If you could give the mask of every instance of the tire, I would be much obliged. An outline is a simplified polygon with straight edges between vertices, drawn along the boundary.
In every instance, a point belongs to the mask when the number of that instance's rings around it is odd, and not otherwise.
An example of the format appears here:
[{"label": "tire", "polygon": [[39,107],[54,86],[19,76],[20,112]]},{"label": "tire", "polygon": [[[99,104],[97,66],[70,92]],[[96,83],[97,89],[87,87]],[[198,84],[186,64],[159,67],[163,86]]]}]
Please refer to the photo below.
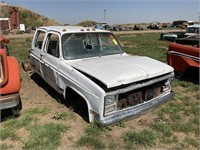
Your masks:
[{"label": "tire", "polygon": [[20,112],[22,108],[22,105],[21,98],[17,106],[14,106],[16,107],[6,109],[0,110],[0,122],[2,122],[6,120],[11,117],[19,117],[20,116]]},{"label": "tire", "polygon": [[16,106],[12,108],[11,109],[11,113],[15,116],[19,116],[20,114],[21,109],[22,111],[22,106],[21,97],[20,100],[17,106]]}]

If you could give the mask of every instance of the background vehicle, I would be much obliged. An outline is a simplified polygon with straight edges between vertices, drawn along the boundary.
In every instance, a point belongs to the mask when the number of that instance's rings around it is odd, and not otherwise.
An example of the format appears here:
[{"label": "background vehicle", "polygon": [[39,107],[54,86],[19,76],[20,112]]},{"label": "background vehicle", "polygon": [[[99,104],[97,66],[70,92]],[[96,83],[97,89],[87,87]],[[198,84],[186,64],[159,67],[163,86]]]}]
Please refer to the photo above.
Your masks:
[{"label": "background vehicle", "polygon": [[152,22],[151,24],[146,27],[149,29],[162,29],[162,27],[161,23],[157,22]]},{"label": "background vehicle", "polygon": [[167,60],[168,64],[172,66],[177,74],[182,73],[180,74],[188,73],[190,74],[190,78],[194,78],[195,76],[199,78],[199,73],[200,63],[199,65],[200,60],[199,56],[200,54],[199,47],[190,46],[186,45],[183,45],[175,43],[170,43],[169,46],[167,54]]},{"label": "background vehicle", "polygon": [[20,75],[19,66],[16,58],[12,56],[7,56],[6,53],[4,42],[7,42],[8,44],[8,40],[3,38],[1,34],[0,39],[1,43],[0,52],[0,96],[0,111],[9,109],[9,110],[13,111],[11,112],[17,114],[22,109],[22,105],[20,95],[19,93],[20,89]]},{"label": "background vehicle", "polygon": [[161,33],[160,35],[160,39],[162,40],[166,40],[171,41],[173,42],[177,40],[175,39],[184,38],[190,36],[198,35],[199,34],[199,30],[200,26],[199,24],[195,24],[190,26],[189,25],[186,29],[186,32],[173,32]]},{"label": "background vehicle", "polygon": [[196,36],[191,36],[183,38],[180,38],[176,39],[176,43],[185,45],[189,45],[199,47],[199,35],[194,35]]},{"label": "background vehicle", "polygon": [[96,29],[105,30],[109,30],[110,28],[110,26],[106,23],[99,23],[98,24],[97,23],[95,27]]}]

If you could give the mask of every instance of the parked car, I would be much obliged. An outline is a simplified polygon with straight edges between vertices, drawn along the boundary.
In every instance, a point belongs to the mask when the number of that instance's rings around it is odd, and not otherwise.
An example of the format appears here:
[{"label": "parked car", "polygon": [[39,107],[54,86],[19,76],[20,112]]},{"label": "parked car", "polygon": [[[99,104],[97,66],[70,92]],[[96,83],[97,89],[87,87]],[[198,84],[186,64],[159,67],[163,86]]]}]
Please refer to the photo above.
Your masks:
[{"label": "parked car", "polygon": [[186,29],[186,32],[173,32],[161,33],[160,38],[162,40],[166,40],[174,42],[178,39],[180,38],[184,38],[190,36],[198,35],[199,33],[200,24],[195,24],[190,26],[189,25]]},{"label": "parked car", "polygon": [[8,40],[4,38],[3,37],[1,33],[0,36],[0,96],[0,111],[4,110],[8,110],[17,115],[22,108],[22,105],[20,95],[19,93],[20,89],[20,75],[19,66],[16,58],[12,56],[7,56],[6,53],[8,49],[6,51],[5,47],[5,43],[8,44]]},{"label": "parked car", "polygon": [[126,119],[140,115],[157,106],[169,100],[174,94],[171,89],[171,82],[174,75],[173,68],[164,63],[158,61],[151,58],[140,56],[133,56],[124,52],[119,42],[110,31],[100,30],[91,28],[57,26],[37,27],[33,40],[29,56],[32,69],[39,75],[51,86],[59,93],[63,95],[66,101],[74,102],[75,99],[68,95],[75,93],[81,97],[87,106],[87,111],[89,115],[89,122],[97,122],[103,126],[107,125]]},{"label": "parked car", "polygon": [[193,76],[198,76],[199,72],[200,64],[200,60],[199,55],[200,57],[200,52],[199,47],[189,46],[190,45],[185,45],[174,43],[170,43],[169,46],[167,54],[167,61],[169,65],[173,67],[176,73],[180,73],[182,74],[188,72],[192,75],[191,78],[195,77]]},{"label": "parked car", "polygon": [[199,47],[199,35],[194,35],[196,36],[189,36],[184,38],[180,38],[176,39],[176,43],[185,45],[189,45]]},{"label": "parked car", "polygon": [[96,29],[105,30],[109,30],[110,28],[110,26],[106,23],[97,23],[95,27]]}]

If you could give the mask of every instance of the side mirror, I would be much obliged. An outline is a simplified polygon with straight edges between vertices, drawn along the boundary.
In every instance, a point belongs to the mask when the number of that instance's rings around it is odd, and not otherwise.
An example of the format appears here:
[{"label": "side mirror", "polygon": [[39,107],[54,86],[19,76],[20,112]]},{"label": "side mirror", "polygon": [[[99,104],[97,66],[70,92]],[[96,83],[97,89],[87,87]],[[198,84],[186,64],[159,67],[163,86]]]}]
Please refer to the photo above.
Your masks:
[{"label": "side mirror", "polygon": [[4,37],[3,41],[5,44],[9,44],[9,39],[5,38]]}]

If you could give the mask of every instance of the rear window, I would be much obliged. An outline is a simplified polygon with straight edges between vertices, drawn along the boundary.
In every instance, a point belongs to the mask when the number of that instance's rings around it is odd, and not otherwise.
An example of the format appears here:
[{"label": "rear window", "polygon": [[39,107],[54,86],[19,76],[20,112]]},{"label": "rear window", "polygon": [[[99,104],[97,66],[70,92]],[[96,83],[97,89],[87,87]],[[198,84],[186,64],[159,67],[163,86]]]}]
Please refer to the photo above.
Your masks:
[{"label": "rear window", "polygon": [[37,49],[41,49],[44,41],[45,32],[43,31],[39,31],[41,30],[37,31],[36,36],[34,43],[34,47],[39,48]]}]

